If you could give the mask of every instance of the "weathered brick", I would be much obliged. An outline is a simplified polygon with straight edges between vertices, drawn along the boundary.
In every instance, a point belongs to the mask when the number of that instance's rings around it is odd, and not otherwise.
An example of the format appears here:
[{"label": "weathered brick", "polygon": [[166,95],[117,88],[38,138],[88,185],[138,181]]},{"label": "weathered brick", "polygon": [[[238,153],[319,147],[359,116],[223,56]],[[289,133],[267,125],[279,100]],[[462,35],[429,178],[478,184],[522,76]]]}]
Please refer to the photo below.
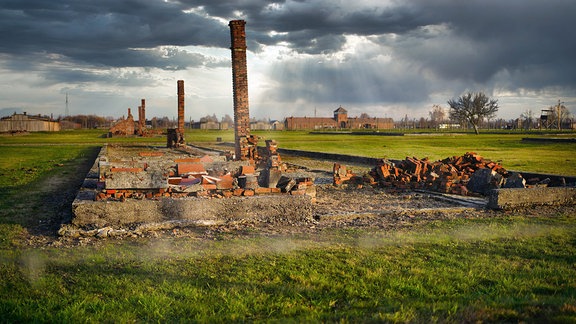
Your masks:
[{"label": "weathered brick", "polygon": [[229,174],[227,174],[219,178],[222,181],[218,181],[216,184],[218,189],[233,189],[234,185],[234,178]]},{"label": "weathered brick", "polygon": [[255,168],[253,166],[249,165],[247,166],[242,166],[241,169],[241,175],[250,175],[255,173]]},{"label": "weathered brick", "polygon": [[180,158],[178,159],[174,159],[174,162],[177,163],[199,163],[201,162],[200,158]]},{"label": "weathered brick", "polygon": [[216,184],[202,184],[202,187],[206,190],[216,190],[217,188]]},{"label": "weathered brick", "polygon": [[168,183],[173,185],[177,185],[181,183],[182,179],[181,177],[172,177],[168,178]]},{"label": "weathered brick", "polygon": [[178,163],[177,165],[178,175],[191,174],[199,175],[203,174],[207,174],[207,173],[203,165],[199,163],[187,163],[183,162],[185,163]]},{"label": "weathered brick", "polygon": [[267,194],[271,193],[271,188],[267,188],[259,187],[254,189],[255,194],[259,195],[260,194]]}]

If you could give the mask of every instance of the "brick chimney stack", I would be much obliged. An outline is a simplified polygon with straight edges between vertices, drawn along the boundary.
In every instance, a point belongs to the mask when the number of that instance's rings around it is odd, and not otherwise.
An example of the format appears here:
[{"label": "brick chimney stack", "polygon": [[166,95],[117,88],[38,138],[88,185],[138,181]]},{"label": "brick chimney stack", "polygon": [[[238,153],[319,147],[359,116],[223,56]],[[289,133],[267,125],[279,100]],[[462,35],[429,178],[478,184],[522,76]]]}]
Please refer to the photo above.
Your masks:
[{"label": "brick chimney stack", "polygon": [[246,47],[245,20],[234,20],[229,22],[231,37],[231,41],[233,84],[234,113],[235,129],[235,154],[237,160],[246,159],[248,150],[246,137],[250,135],[249,122],[250,122],[249,113],[248,89],[247,70]]},{"label": "brick chimney stack", "polygon": [[138,127],[135,132],[138,135],[142,135],[142,107],[140,106],[138,106]]},{"label": "brick chimney stack", "polygon": [[141,123],[141,131],[142,135],[144,135],[146,127],[146,123],[145,104],[145,99],[141,99],[141,118],[139,118],[139,122]]},{"label": "brick chimney stack", "polygon": [[177,81],[178,103],[178,123],[177,130],[178,140],[179,144],[184,144],[184,124],[185,120],[184,105],[184,82],[183,80],[179,80]]}]

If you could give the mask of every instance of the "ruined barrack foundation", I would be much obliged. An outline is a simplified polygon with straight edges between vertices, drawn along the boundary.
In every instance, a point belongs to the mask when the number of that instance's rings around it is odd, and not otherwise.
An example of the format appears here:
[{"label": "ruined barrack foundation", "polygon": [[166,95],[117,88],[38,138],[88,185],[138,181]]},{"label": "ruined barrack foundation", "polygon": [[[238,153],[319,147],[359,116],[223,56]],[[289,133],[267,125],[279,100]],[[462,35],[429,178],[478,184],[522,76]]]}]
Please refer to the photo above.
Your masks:
[{"label": "ruined barrack foundation", "polygon": [[[73,204],[74,217],[71,223],[77,226],[128,226],[147,222],[184,221],[197,221],[208,222],[229,220],[287,218],[300,219],[311,218],[311,206],[316,195],[313,174],[303,170],[289,169],[280,162],[278,154],[268,156],[258,170],[248,161],[229,161],[224,155],[201,151],[189,147],[177,149],[160,147],[120,146],[105,145],[102,149]],[[273,141],[269,141],[269,151],[274,152]]]}]

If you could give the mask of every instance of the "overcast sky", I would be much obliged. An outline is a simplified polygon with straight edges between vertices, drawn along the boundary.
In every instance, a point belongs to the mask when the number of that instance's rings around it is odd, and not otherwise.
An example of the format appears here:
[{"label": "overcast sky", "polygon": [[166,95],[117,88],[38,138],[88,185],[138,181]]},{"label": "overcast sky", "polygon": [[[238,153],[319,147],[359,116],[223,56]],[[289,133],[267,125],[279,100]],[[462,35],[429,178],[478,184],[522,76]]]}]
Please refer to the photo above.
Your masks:
[{"label": "overcast sky", "polygon": [[185,80],[186,118],[196,120],[208,114],[233,115],[229,20],[244,19],[247,23],[249,96],[251,117],[278,119],[290,116],[328,116],[341,104],[353,117],[365,112],[376,117],[413,118],[427,117],[434,103],[447,107],[446,101],[469,91],[482,91],[500,102],[499,118],[516,118],[528,109],[536,114],[560,100],[576,114],[576,1],[572,0],[341,0],[292,0],[286,1],[236,0],[0,0],[0,117],[23,111],[33,114],[64,115],[68,96],[70,113],[118,117],[126,114],[128,106],[136,112],[142,98],[146,99],[147,117],[160,116],[176,117],[176,80]]}]

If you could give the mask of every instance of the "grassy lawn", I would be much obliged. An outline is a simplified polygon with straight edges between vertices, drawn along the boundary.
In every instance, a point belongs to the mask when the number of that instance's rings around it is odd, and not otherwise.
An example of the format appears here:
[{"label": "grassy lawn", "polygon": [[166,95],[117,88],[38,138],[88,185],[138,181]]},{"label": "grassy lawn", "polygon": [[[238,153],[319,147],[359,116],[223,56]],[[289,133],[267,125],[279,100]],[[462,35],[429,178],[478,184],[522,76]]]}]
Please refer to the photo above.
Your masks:
[{"label": "grassy lawn", "polygon": [[553,215],[557,218],[527,218],[513,216],[490,220],[461,220],[431,224],[396,233],[372,233],[356,230],[328,233],[324,236],[247,239],[227,238],[217,241],[198,241],[187,239],[142,240],[135,242],[108,242],[96,247],[3,250],[0,262],[0,311],[4,321],[89,322],[174,321],[183,320],[209,322],[290,320],[298,322],[311,321],[463,322],[478,321],[501,322],[576,321],[576,223],[573,216]]},{"label": "grassy lawn", "polygon": [[[318,234],[297,234],[277,237],[221,235],[214,241],[196,238],[169,237],[126,240],[104,240],[93,246],[31,248],[22,240],[46,213],[44,194],[31,194],[52,175],[67,176],[65,168],[92,154],[95,146],[109,141],[96,131],[0,137],[0,317],[2,322],[168,322],[184,321],[207,322],[279,321],[286,322],[576,322],[576,214],[551,210],[544,215],[528,216],[520,212],[502,212],[489,219],[464,218],[423,223],[400,230],[383,230],[363,228],[330,229]],[[474,150],[492,160],[501,160],[505,168],[574,175],[574,144],[528,144],[519,140],[527,135],[468,135],[436,136],[425,135],[397,137],[338,135],[333,136],[286,132],[256,133],[260,136],[277,140],[280,147],[308,150],[333,151],[349,154],[395,158],[413,156],[440,159]],[[187,133],[187,140],[199,143],[215,142],[217,136],[228,142],[233,141],[233,132],[194,132]],[[162,138],[138,140],[142,143],[164,143]],[[114,139],[121,143],[130,139]]]},{"label": "grassy lawn", "polygon": [[[265,139],[273,139],[277,141],[280,148],[346,154],[379,158],[402,159],[407,157],[428,158],[432,160],[438,160],[453,156],[458,156],[468,152],[475,152],[487,159],[500,162],[506,169],[518,171],[533,172],[567,175],[576,175],[576,145],[572,143],[534,143],[521,141],[526,137],[543,137],[543,135],[523,134],[514,133],[506,134],[499,134],[481,133],[480,135],[468,134],[440,133],[419,135],[415,134],[409,134],[405,136],[388,136],[368,135],[364,136],[348,135],[312,134],[305,132],[254,131],[253,134],[262,137],[262,146]],[[234,142],[234,136],[232,131],[189,131],[187,135],[187,141],[197,143],[215,143],[217,136],[228,142]],[[576,137],[576,133],[568,133],[563,136]]]}]

